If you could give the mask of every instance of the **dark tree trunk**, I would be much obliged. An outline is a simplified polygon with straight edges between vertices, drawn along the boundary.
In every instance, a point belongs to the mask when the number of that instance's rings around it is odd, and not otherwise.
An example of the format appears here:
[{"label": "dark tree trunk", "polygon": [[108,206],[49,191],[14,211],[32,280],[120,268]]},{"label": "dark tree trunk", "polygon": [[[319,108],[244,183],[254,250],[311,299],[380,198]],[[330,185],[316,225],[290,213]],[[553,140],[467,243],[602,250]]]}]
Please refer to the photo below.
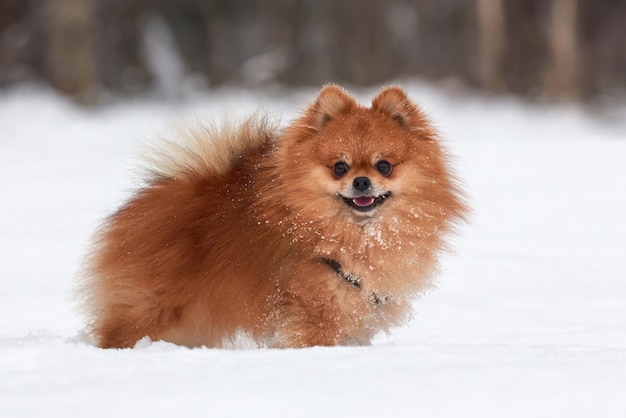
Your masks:
[{"label": "dark tree trunk", "polygon": [[48,18],[47,32],[48,36],[48,46],[46,50],[47,64],[52,83],[60,90],[85,103],[92,103],[95,98],[97,83],[97,67],[94,44],[94,12],[92,0],[49,0],[46,11]]}]

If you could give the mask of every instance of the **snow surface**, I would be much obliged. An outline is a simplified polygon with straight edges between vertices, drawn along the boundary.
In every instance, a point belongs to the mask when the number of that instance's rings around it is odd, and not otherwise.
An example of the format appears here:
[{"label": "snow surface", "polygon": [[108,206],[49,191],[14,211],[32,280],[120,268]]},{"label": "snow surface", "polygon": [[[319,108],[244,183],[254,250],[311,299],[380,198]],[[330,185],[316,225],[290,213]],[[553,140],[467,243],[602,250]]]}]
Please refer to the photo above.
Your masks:
[{"label": "snow surface", "polygon": [[[376,340],[373,346],[283,350],[253,349],[242,340],[231,349],[188,349],[161,342],[142,341],[135,350],[103,350],[93,347],[81,333],[83,325],[71,299],[80,260],[97,225],[134,189],[136,156],[141,144],[184,121],[229,113],[246,114],[261,107],[287,120],[315,96],[314,90],[267,89],[263,91],[221,90],[198,93],[182,102],[164,103],[148,99],[112,103],[95,110],[83,110],[41,88],[22,87],[0,93],[0,417],[42,416],[85,417],[140,417],[203,416],[226,417],[384,417],[626,417],[626,126],[591,118],[577,108],[532,106],[509,99],[451,96],[416,82],[406,82],[407,91],[433,116],[457,162],[457,169],[466,185],[474,212],[472,221],[455,241],[455,254],[445,257],[436,288],[416,302],[416,317],[410,324]],[[377,90],[355,90],[364,103]]]}]

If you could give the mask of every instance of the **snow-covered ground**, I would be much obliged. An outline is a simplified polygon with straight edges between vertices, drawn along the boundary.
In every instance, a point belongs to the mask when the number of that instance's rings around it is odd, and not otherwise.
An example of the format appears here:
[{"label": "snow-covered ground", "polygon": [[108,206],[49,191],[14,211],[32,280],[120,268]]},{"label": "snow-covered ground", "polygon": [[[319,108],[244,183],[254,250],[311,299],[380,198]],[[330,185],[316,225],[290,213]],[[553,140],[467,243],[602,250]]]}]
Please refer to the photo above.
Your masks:
[{"label": "snow-covered ground", "polygon": [[[472,221],[455,241],[455,254],[445,257],[436,288],[416,302],[416,317],[410,324],[376,340],[374,346],[277,350],[246,348],[244,343],[230,350],[184,348],[160,342],[143,342],[135,350],[99,350],[81,336],[82,323],[71,300],[75,277],[90,236],[104,216],[114,209],[133,188],[139,145],[182,121],[227,113],[245,114],[261,107],[288,120],[315,96],[314,90],[207,91],[180,103],[160,103],[154,100],[117,101],[97,110],[83,110],[42,89],[22,87],[0,93],[0,416],[133,417],[209,416],[214,417],[418,417],[626,417],[626,126],[590,118],[577,109],[530,106],[512,100],[448,96],[419,83],[408,82],[407,90],[435,119],[457,161],[457,168],[466,185],[474,212]],[[355,90],[364,103],[376,90]]]}]

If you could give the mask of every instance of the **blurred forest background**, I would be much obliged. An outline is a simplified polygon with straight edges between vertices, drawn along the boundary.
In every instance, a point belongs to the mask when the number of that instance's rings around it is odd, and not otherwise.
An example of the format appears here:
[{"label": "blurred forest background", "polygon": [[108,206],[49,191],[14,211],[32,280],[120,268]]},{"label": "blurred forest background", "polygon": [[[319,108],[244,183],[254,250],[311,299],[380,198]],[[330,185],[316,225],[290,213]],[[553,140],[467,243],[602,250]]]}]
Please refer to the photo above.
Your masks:
[{"label": "blurred forest background", "polygon": [[122,95],[155,92],[167,98],[183,97],[187,92],[224,85],[258,86],[276,83],[292,86],[324,84],[331,81],[356,85],[380,84],[396,78],[416,76],[457,88],[468,87],[550,101],[573,101],[591,103],[626,97],[626,0],[163,0],[0,0],[0,88],[22,82],[45,83],[85,104],[96,103],[104,92]]}]

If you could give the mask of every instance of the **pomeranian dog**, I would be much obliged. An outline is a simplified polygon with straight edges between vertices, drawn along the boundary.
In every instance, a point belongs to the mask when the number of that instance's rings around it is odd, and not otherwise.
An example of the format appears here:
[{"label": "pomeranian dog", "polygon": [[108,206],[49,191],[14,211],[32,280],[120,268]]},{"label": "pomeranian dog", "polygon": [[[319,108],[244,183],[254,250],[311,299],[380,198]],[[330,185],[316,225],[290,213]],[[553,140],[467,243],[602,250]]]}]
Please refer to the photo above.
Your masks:
[{"label": "pomeranian dog", "polygon": [[82,294],[90,321],[89,330],[101,348],[132,347],[145,336],[187,346],[219,347],[243,334],[265,347],[292,347],[369,344],[375,334],[402,323],[410,315],[412,299],[429,284],[439,253],[446,248],[445,239],[466,213],[461,191],[449,169],[447,155],[427,118],[399,87],[386,88],[373,99],[371,108],[361,106],[339,86],[327,85],[297,120],[283,130],[274,129],[264,118],[254,117],[236,127],[196,130],[179,144],[171,143],[152,157],[147,183],[107,220],[95,238],[86,266]]}]

